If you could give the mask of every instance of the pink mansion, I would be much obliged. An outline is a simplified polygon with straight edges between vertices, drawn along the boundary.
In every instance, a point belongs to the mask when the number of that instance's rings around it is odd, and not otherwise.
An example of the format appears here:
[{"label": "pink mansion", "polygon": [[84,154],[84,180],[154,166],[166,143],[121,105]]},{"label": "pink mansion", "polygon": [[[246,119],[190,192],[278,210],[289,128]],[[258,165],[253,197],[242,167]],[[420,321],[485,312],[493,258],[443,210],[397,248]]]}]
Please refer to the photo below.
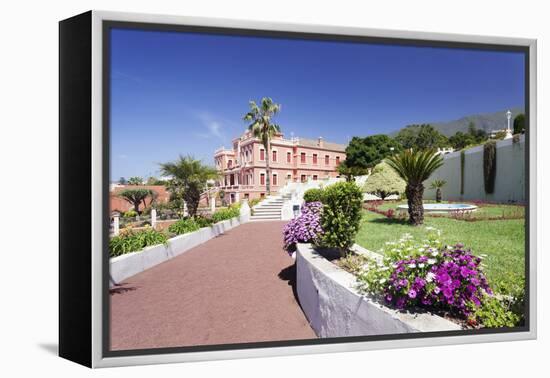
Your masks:
[{"label": "pink mansion", "polygon": [[283,134],[275,135],[271,141],[271,151],[266,152],[263,144],[247,130],[243,135],[233,140],[233,149],[219,148],[214,155],[215,165],[222,176],[217,185],[226,192],[226,197],[231,203],[244,198],[251,199],[264,197],[266,192],[266,153],[270,153],[271,183],[271,193],[275,194],[288,182],[304,182],[310,180],[318,180],[331,177],[338,177],[337,167],[345,158],[345,145],[328,142],[320,138],[312,140],[297,138],[285,139]]}]

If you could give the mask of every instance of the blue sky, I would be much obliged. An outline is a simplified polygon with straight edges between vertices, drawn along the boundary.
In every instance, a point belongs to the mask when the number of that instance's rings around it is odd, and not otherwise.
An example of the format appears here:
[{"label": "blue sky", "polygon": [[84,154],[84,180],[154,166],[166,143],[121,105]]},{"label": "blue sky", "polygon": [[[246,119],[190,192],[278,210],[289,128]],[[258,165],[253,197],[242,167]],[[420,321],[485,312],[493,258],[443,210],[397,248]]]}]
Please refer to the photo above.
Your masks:
[{"label": "blue sky", "polygon": [[173,160],[180,154],[190,154],[209,164],[213,164],[213,151],[221,146],[229,147],[233,138],[241,134],[246,127],[241,117],[248,111],[248,100],[269,96],[282,105],[282,110],[275,120],[286,134],[309,138],[321,136],[330,141],[345,143],[352,137],[391,132],[412,123],[449,121],[471,114],[497,111],[524,104],[524,68],[523,55],[519,53],[317,41],[115,29],[111,34],[111,178],[158,175],[158,163]]}]

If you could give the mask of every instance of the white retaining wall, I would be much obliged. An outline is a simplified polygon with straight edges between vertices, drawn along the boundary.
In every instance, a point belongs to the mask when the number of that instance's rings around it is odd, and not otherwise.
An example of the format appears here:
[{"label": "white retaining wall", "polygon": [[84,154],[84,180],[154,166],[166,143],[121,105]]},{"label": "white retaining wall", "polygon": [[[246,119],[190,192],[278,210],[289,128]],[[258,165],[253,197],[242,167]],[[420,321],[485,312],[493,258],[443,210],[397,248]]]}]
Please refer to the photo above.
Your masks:
[{"label": "white retaining wall", "polygon": [[144,271],[152,267],[177,256],[235,227],[248,221],[250,216],[245,214],[238,217],[216,223],[210,227],[205,227],[193,232],[177,236],[168,240],[167,245],[159,245],[148,247],[140,251],[130,253],[115,257],[110,259],[110,287],[121,283],[127,278]]},{"label": "white retaining wall", "polygon": [[[460,330],[460,326],[441,317],[427,313],[412,314],[398,311],[385,306],[370,298],[362,295],[355,289],[356,283],[355,277],[324,258],[313,250],[310,244],[298,244],[296,256],[297,274],[297,291],[300,304],[311,326],[318,337],[336,337],[393,334],[403,333]],[[355,246],[358,253],[366,253],[359,247]]]},{"label": "white retaining wall", "polygon": [[461,162],[460,151],[444,155],[444,165],[435,172],[424,184],[426,188],[424,198],[434,200],[436,191],[428,188],[433,180],[440,179],[448,181],[442,190],[443,200],[479,200],[493,202],[525,202],[525,138],[522,134],[519,141],[515,143],[510,139],[497,142],[495,190],[493,194],[486,194],[484,188],[483,163],[483,146],[478,146],[465,150],[464,183],[464,194],[460,195],[461,179]]}]

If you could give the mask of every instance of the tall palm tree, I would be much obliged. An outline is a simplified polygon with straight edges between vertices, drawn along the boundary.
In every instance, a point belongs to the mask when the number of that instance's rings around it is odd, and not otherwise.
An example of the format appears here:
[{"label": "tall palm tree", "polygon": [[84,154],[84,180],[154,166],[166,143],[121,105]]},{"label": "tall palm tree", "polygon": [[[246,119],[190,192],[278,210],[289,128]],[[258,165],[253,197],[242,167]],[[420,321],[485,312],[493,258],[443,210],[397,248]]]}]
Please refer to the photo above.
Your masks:
[{"label": "tall palm tree", "polygon": [[433,172],[443,165],[443,158],[430,149],[420,151],[409,150],[405,150],[398,154],[387,158],[387,162],[398,174],[406,183],[406,187],[405,192],[407,197],[408,203],[409,222],[414,225],[419,225],[423,224],[424,216],[423,200],[424,187],[423,182],[428,179]]},{"label": "tall palm tree", "polygon": [[250,111],[243,117],[243,121],[250,122],[248,128],[253,134],[255,137],[259,138],[265,148],[266,154],[266,189],[267,195],[270,195],[270,177],[271,173],[270,168],[270,144],[273,136],[280,131],[280,126],[271,122],[272,117],[276,115],[281,109],[281,105],[274,103],[272,99],[267,97],[263,97],[259,106],[252,99],[249,103]]},{"label": "tall palm tree", "polygon": [[442,200],[442,193],[441,189],[446,185],[446,180],[436,179],[434,180],[433,180],[430,186],[430,189],[435,189],[436,191],[436,202],[441,202]]},{"label": "tall palm tree", "polygon": [[192,217],[196,215],[201,194],[206,188],[208,180],[218,178],[219,174],[215,168],[204,165],[200,160],[195,159],[191,156],[184,157],[180,155],[177,161],[159,164],[163,175],[172,177],[167,188],[172,192],[172,198],[181,198],[186,202],[189,214]]}]

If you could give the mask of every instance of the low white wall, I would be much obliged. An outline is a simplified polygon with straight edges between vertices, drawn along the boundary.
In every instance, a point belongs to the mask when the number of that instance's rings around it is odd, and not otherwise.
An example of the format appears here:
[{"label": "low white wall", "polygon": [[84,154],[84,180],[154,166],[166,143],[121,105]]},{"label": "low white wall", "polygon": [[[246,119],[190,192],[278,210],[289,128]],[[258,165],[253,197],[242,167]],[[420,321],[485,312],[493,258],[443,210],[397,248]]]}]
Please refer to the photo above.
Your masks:
[{"label": "low white wall", "polygon": [[484,188],[483,161],[483,146],[478,146],[465,150],[464,183],[464,195],[460,194],[461,180],[461,162],[460,151],[444,155],[444,165],[435,172],[424,184],[426,188],[424,199],[435,199],[435,190],[428,189],[432,181],[436,179],[442,179],[447,182],[442,190],[443,200],[479,200],[493,202],[525,202],[525,136],[521,135],[519,141],[515,143],[510,139],[497,142],[496,163],[496,173],[494,193],[486,194]]},{"label": "low white wall", "polygon": [[148,247],[140,251],[130,253],[115,257],[110,259],[110,285],[111,287],[120,283],[127,278],[144,271],[152,267],[177,256],[241,224],[248,222],[250,216],[242,215],[242,216],[219,222],[209,227],[202,228],[197,231],[177,236],[168,240],[167,245],[159,245]]},{"label": "low white wall", "polygon": [[[403,333],[460,330],[460,326],[441,317],[427,313],[412,314],[398,311],[385,306],[370,298],[362,295],[355,289],[357,282],[354,276],[335,265],[314,251],[310,244],[298,244],[296,256],[297,276],[297,291],[300,304],[311,326],[319,337],[336,337],[391,334]],[[372,253],[355,246],[357,253]]]}]

